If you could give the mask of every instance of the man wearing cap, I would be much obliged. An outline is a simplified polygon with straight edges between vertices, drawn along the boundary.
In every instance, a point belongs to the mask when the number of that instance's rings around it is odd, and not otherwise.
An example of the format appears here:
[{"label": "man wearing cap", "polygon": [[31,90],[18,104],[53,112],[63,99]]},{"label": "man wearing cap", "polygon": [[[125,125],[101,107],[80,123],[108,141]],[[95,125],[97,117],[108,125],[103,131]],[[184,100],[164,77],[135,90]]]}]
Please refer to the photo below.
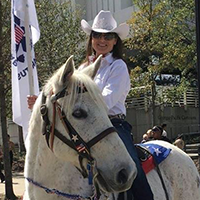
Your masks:
[{"label": "man wearing cap", "polygon": [[160,126],[154,126],[152,129],[152,134],[153,132],[152,136],[154,140],[163,140],[168,142],[171,143],[171,140],[165,136],[162,135],[163,131],[162,127]]}]

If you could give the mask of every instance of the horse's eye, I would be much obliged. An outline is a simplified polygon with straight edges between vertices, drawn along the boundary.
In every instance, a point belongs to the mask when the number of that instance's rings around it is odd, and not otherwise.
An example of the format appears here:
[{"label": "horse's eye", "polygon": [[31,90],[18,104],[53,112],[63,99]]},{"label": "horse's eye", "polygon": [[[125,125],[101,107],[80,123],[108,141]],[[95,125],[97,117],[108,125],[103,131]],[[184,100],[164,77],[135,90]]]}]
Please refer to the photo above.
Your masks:
[{"label": "horse's eye", "polygon": [[87,112],[85,110],[81,109],[77,109],[71,114],[76,118],[81,119],[82,118],[86,118],[87,116]]}]

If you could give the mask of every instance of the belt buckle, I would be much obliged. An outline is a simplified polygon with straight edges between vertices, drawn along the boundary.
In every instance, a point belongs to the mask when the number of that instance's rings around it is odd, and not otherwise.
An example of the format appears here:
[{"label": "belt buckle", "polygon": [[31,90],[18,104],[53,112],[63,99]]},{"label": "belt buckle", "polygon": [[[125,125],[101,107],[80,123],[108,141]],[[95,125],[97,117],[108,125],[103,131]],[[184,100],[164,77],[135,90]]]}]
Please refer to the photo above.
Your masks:
[{"label": "belt buckle", "polygon": [[118,114],[118,118],[124,120],[125,119],[125,115],[123,114]]},{"label": "belt buckle", "polygon": [[125,115],[123,114],[118,114],[114,115],[110,115],[109,118],[111,119],[115,119],[115,118],[124,120],[125,119]]}]

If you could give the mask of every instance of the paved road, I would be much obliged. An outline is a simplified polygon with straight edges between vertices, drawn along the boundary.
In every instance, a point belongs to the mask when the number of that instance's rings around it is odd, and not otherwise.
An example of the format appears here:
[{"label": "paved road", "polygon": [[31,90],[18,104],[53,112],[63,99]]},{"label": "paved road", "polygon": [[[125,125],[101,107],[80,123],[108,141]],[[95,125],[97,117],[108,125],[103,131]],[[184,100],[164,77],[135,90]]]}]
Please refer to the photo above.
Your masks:
[{"label": "paved road", "polygon": [[[13,186],[14,194],[17,196],[22,196],[24,192],[24,178],[23,173],[19,172],[21,173],[18,173],[14,172],[13,175]],[[5,183],[0,183],[0,194],[5,194]]]}]

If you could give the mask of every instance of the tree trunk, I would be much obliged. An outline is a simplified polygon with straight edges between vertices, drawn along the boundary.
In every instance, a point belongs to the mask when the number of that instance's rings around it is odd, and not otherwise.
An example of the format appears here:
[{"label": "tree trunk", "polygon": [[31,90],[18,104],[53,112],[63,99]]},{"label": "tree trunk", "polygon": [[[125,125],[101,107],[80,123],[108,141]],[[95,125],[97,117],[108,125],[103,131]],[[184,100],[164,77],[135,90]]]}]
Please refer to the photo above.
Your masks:
[{"label": "tree trunk", "polygon": [[155,117],[155,104],[156,90],[155,83],[154,80],[151,86],[152,100],[152,126],[156,125],[155,124],[155,120],[156,122]]},{"label": "tree trunk", "polygon": [[3,159],[4,163],[5,179],[6,180],[5,184],[5,188],[6,198],[10,199],[12,200],[17,199],[13,191],[12,180],[12,174],[10,161],[9,150],[8,139],[7,128],[6,111],[5,92],[5,88],[4,90],[5,84],[4,66],[3,62],[4,63],[2,59],[2,42],[3,44],[2,33],[3,26],[2,23],[3,19],[2,15],[3,13],[2,4],[2,0],[0,0],[0,113],[1,121],[0,119],[2,132],[3,150]]},{"label": "tree trunk", "polygon": [[18,126],[19,136],[19,151],[20,153],[25,152],[25,147],[23,137],[23,131],[21,126]]}]

